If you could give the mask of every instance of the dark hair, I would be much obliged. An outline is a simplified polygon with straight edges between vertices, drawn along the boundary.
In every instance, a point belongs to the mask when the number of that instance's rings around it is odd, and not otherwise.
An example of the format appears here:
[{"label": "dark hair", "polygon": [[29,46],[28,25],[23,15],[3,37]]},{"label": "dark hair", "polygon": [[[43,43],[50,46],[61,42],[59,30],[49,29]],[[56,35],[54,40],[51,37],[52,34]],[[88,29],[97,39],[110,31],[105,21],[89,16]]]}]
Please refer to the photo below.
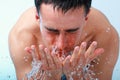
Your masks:
[{"label": "dark hair", "polygon": [[38,12],[39,14],[40,7],[42,3],[49,4],[53,4],[54,8],[57,7],[57,9],[61,9],[64,13],[71,9],[80,8],[78,7],[84,6],[84,7],[86,14],[88,13],[91,6],[91,4],[92,0],[35,0],[35,5]]}]

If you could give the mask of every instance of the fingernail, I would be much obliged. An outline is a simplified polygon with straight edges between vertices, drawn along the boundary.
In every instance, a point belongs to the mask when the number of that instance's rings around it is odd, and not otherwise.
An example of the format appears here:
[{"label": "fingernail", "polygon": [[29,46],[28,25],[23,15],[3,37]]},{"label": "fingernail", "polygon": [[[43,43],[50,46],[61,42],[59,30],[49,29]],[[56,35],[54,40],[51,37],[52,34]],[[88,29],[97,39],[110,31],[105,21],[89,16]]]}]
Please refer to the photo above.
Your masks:
[{"label": "fingernail", "polygon": [[97,44],[96,40],[95,42],[94,40],[93,45],[96,46]]},{"label": "fingernail", "polygon": [[71,55],[68,55],[69,60],[71,57]]},{"label": "fingernail", "polygon": [[35,45],[32,45],[31,48],[34,49],[35,49]]},{"label": "fingernail", "polygon": [[75,49],[79,49],[79,46],[76,46]]},{"label": "fingernail", "polygon": [[39,48],[42,49],[43,49],[43,45],[39,45]]},{"label": "fingernail", "polygon": [[82,44],[82,47],[86,47],[86,42],[82,42],[81,46]]},{"label": "fingernail", "polygon": [[46,48],[43,50],[47,53],[48,53],[48,49]]},{"label": "fingernail", "polygon": [[23,49],[29,53],[31,53],[31,49],[29,47],[25,47],[27,48]]},{"label": "fingernail", "polygon": [[79,51],[80,47],[78,46],[76,46],[74,50],[75,50]]}]

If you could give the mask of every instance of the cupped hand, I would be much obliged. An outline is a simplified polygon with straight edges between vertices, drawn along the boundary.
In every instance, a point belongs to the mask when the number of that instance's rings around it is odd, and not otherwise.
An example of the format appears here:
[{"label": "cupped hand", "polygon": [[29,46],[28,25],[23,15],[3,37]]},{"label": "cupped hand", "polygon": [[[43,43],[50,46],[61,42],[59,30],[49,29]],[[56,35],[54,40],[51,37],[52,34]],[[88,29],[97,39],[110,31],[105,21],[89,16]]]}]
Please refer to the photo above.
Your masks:
[{"label": "cupped hand", "polygon": [[36,46],[34,45],[30,46],[32,47],[26,47],[25,50],[32,55],[33,61],[34,62],[41,62],[41,68],[40,66],[38,70],[40,70],[37,72],[43,72],[43,70],[45,75],[43,75],[45,78],[45,80],[49,79],[50,80],[56,80],[60,79],[62,72],[62,62],[59,57],[58,57],[54,51],[50,52],[50,50],[46,48],[42,45],[39,45],[39,55],[40,55],[38,58],[37,54],[38,54],[36,50]]},{"label": "cupped hand", "polygon": [[97,48],[97,42],[95,41],[93,41],[89,47],[90,48],[86,49],[87,45],[87,43],[86,42],[82,42],[80,46],[76,46],[74,49],[73,54],[66,57],[63,63],[64,66],[63,67],[64,74],[66,74],[68,78],[72,78],[71,77],[76,80],[78,80],[84,78],[84,76],[85,76],[87,72],[85,68],[90,64],[90,62],[100,55],[100,54],[104,52],[104,49],[102,48]]}]

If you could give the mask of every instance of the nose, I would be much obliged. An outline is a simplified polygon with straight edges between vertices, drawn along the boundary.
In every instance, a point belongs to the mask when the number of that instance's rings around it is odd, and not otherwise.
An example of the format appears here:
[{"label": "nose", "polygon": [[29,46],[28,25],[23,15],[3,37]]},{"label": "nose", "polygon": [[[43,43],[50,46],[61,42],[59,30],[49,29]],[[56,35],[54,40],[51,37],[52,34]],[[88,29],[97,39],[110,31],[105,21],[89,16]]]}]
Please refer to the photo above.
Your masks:
[{"label": "nose", "polygon": [[67,44],[65,34],[61,34],[57,37],[56,41],[56,45],[59,50],[64,50],[66,48]]}]

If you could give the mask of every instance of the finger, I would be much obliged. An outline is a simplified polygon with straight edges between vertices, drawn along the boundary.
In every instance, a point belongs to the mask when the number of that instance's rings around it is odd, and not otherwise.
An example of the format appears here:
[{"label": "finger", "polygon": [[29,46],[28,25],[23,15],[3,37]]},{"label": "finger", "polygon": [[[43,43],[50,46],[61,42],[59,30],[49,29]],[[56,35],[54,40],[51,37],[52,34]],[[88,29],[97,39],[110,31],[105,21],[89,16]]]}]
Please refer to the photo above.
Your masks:
[{"label": "finger", "polygon": [[48,67],[48,64],[45,52],[44,51],[44,46],[43,45],[39,45],[39,48],[41,60],[45,67]]},{"label": "finger", "polygon": [[76,66],[75,65],[77,62],[77,58],[79,50],[79,46],[76,46],[71,57],[70,61],[72,66]]},{"label": "finger", "polygon": [[87,46],[86,42],[82,42],[80,46],[79,53],[78,52],[78,57],[80,57],[80,55],[85,53],[86,47]]},{"label": "finger", "polygon": [[63,64],[65,68],[69,68],[71,66],[70,62],[71,63],[70,61],[71,57],[69,54],[65,59]]},{"label": "finger", "polygon": [[32,50],[30,47],[25,47],[25,49],[24,50],[30,54],[31,54]]},{"label": "finger", "polygon": [[[72,55],[71,61],[73,66],[75,66],[75,64],[78,64],[78,63],[80,64],[84,60],[84,54],[86,49],[86,42],[82,42],[80,47],[79,47],[78,48],[76,47],[73,53],[73,56]],[[77,48],[77,49],[76,48]],[[76,55],[77,54],[77,55]],[[81,60],[82,60],[82,61]]]},{"label": "finger", "polygon": [[40,56],[42,60],[43,59],[44,59],[46,55],[45,56],[44,50],[44,46],[43,45],[39,45]]},{"label": "finger", "polygon": [[37,56],[37,52],[36,49],[35,51],[36,47],[35,45],[31,45],[31,52],[33,59],[34,60],[38,60]]},{"label": "finger", "polygon": [[57,56],[55,52],[52,52],[51,55],[54,63],[57,69],[58,68],[62,68],[62,62],[61,62],[59,57]]},{"label": "finger", "polygon": [[54,63],[51,55],[49,50],[46,48],[44,50],[46,54],[48,65],[49,67],[53,67],[54,65]]},{"label": "finger", "polygon": [[88,58],[89,60],[88,61],[90,62],[96,58],[104,52],[104,49],[103,48],[99,48],[95,50],[93,54],[94,55],[92,55]]},{"label": "finger", "polygon": [[78,65],[76,66],[82,66],[83,65],[84,67],[85,61],[85,54],[84,54],[86,50],[86,46],[87,46],[86,42],[82,42],[80,48],[78,56],[78,62],[77,60],[78,64],[77,62]]},{"label": "finger", "polygon": [[94,53],[94,51],[97,46],[97,42],[95,41],[93,41],[89,48],[87,50],[85,54],[85,58],[87,58]]}]

